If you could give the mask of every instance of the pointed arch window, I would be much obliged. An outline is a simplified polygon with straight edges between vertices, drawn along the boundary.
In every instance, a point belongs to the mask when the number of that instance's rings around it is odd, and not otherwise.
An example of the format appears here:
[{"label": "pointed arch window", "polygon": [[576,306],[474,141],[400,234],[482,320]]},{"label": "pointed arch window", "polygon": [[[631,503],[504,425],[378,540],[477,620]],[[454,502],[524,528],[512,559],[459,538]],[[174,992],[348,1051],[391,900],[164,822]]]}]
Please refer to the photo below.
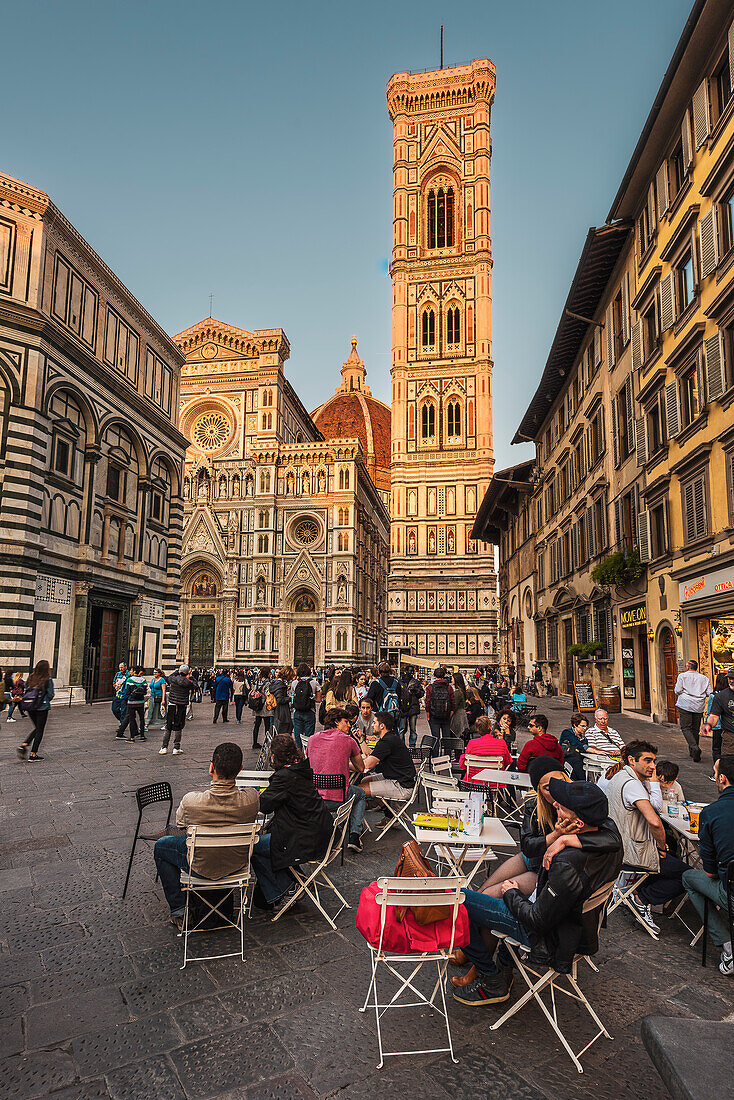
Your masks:
[{"label": "pointed arch window", "polygon": [[435,436],[435,416],[436,412],[435,405],[431,402],[427,402],[422,406],[421,413],[421,436],[424,441]]},{"label": "pointed arch window", "polygon": [[457,347],[460,343],[460,312],[458,306],[454,306],[447,309],[446,322],[447,345]]},{"label": "pointed arch window", "polygon": [[452,187],[441,187],[429,189],[427,197],[427,247],[431,249],[452,247],[454,243],[454,191]]},{"label": "pointed arch window", "polygon": [[447,432],[449,439],[455,439],[461,436],[461,407],[459,401],[450,401],[448,405],[447,414]]},{"label": "pointed arch window", "polygon": [[436,317],[434,308],[429,307],[424,310],[422,317],[421,343],[424,350],[429,350],[435,348]]}]

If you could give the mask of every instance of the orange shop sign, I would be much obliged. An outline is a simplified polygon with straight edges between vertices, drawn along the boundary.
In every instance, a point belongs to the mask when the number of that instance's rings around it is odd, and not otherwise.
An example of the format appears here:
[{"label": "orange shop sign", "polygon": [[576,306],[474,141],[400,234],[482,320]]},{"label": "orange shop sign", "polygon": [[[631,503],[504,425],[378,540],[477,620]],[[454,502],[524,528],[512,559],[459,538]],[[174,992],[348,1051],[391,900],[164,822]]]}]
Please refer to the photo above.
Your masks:
[{"label": "orange shop sign", "polygon": [[681,582],[679,586],[679,597],[681,604],[711,596],[722,595],[734,591],[734,572],[730,569],[723,569],[714,572],[696,576]]}]

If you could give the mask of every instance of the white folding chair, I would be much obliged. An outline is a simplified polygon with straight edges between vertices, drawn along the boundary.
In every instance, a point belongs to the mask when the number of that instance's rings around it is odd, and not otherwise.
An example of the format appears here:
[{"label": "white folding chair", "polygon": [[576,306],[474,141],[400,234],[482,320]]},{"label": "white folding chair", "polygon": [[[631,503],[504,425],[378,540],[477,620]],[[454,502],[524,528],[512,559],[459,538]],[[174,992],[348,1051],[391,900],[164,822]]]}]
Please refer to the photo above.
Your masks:
[{"label": "white folding chair", "polygon": [[659,934],[647,925],[632,903],[631,896],[652,874],[644,869],[624,866],[614,885],[612,899],[607,911],[607,915],[611,914],[621,905],[627,909],[655,941],[659,940]]},{"label": "white folding chair", "polygon": [[[464,757],[464,765],[466,772],[468,782],[476,782],[471,777],[475,770],[485,769],[502,770],[503,762],[503,757],[484,756],[476,754],[470,754],[466,753]],[[488,780],[476,781],[487,785]]]},{"label": "white folding chair", "polygon": [[307,749],[308,743],[311,735],[307,735],[301,734],[301,749],[305,757],[307,757]]},{"label": "white folding chair", "polygon": [[[248,904],[248,891],[254,884],[254,873],[251,868],[251,854],[260,826],[253,822],[244,824],[214,827],[199,825],[189,827],[189,869],[184,873],[181,885],[186,897],[183,929],[181,934],[184,940],[184,959],[181,970],[191,961],[202,961],[239,955],[244,960],[244,919]],[[222,849],[236,847],[242,849],[243,867],[232,874],[214,880],[205,878],[191,870],[197,853],[210,849]],[[240,951],[212,955],[188,957],[188,940],[190,935],[233,927],[240,932]],[[191,925],[191,897],[197,897],[206,910],[195,924]],[[234,920],[223,913],[221,907],[230,896],[235,910]],[[201,926],[215,913],[224,922],[215,929]],[[208,896],[213,890],[225,894],[212,901]]]},{"label": "white folding chair", "polygon": [[273,773],[273,770],[246,770],[242,769],[238,774],[235,781],[238,789],[247,789],[264,790],[268,785],[269,780]]},{"label": "white folding chair", "polygon": [[[525,1006],[531,999],[535,1000],[560,1040],[579,1073],[584,1073],[580,1060],[581,1056],[601,1037],[612,1039],[578,984],[578,963],[585,959],[592,969],[598,970],[588,956],[578,955],[574,958],[570,974],[561,974],[551,967],[542,970],[536,969],[526,961],[531,949],[504,934],[494,932],[495,936],[503,942],[527,986],[527,990],[489,1029],[496,1030]],[[598,1030],[591,1040],[578,1052],[574,1052],[562,1030],[558,1019],[557,992],[581,1003],[587,1011]],[[610,882],[599,888],[583,905],[583,914],[596,914],[598,936],[607,903],[612,894],[614,883]],[[540,994],[550,992],[550,1008]],[[564,980],[569,984],[567,989],[563,984]]]},{"label": "white folding chair", "polygon": [[[444,988],[449,957],[453,951],[459,905],[463,902],[466,879],[462,877],[445,878],[379,878],[376,898],[380,911],[380,939],[377,947],[368,944],[371,953],[372,973],[365,1001],[360,1011],[365,1013],[371,996],[376,1018],[380,1060],[377,1068],[382,1068],[385,1057],[449,1052],[454,1063],[458,1061],[454,1055]],[[395,953],[382,949],[388,907],[427,907],[436,905],[451,906],[451,940],[447,947],[425,952]],[[426,1005],[443,1017],[446,1027],[448,1047],[401,1051],[383,1051],[381,1021],[388,1009],[421,1007]],[[399,988],[387,1003],[379,1003],[376,977],[381,963],[399,983]],[[436,962],[436,981],[428,997],[413,984],[424,964]],[[401,995],[409,989],[419,1000],[400,1003]],[[410,970],[407,976],[399,971],[402,966]],[[441,995],[441,1004],[435,1003],[439,990]]]},{"label": "white folding chair", "polygon": [[444,754],[445,755],[433,757],[431,760],[431,771],[436,775],[452,776],[450,755]]},{"label": "white folding chair", "polygon": [[416,839],[409,811],[416,801],[420,787],[418,775],[408,800],[387,799],[381,796],[373,796],[389,816],[389,820],[380,830],[375,838],[375,843],[379,842],[391,828],[397,824],[407,832],[411,839]]},{"label": "white folding chair", "polygon": [[618,759],[613,758],[594,753],[581,753],[584,770],[587,781],[596,782],[607,769],[613,765],[619,763]]},{"label": "white folding chair", "polygon": [[351,907],[327,874],[327,869],[334,860],[340,858],[354,801],[353,797],[340,806],[335,815],[332,834],[324,856],[318,860],[300,862],[310,869],[304,872],[294,867],[289,868],[296,882],[296,889],[271,920],[277,921],[304,893],[310,898],[332,928],[336,930],[336,925],[323,906],[319,893],[319,888],[333,892],[342,904],[334,917],[339,916],[343,909]]}]

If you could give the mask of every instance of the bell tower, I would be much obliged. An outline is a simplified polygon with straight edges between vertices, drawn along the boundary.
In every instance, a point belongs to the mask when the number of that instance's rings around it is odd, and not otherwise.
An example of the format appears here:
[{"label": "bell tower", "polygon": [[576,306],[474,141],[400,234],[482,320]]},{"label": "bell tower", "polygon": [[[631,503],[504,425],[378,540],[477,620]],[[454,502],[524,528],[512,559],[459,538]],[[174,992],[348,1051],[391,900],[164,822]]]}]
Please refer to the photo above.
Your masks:
[{"label": "bell tower", "polygon": [[396,73],[387,85],[388,109],[394,128],[393,247],[391,270],[393,293],[392,330],[391,545],[388,617],[389,646],[409,646],[415,655],[452,663],[489,664],[497,661],[497,598],[493,547],[469,539],[476,512],[493,473],[492,420],[490,177],[490,121],[495,85],[495,67],[487,58],[462,66],[415,74]]}]

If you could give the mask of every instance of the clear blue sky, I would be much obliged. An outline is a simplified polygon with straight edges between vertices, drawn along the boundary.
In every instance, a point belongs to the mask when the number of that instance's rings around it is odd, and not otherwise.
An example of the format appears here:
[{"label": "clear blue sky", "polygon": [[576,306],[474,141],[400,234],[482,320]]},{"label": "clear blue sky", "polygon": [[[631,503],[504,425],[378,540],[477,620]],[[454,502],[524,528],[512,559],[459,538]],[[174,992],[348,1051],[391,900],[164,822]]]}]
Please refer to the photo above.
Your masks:
[{"label": "clear blue sky", "polygon": [[497,67],[496,102],[492,118],[493,350],[495,365],[495,450],[498,465],[522,460],[525,449],[508,444],[537,384],[587,229],[603,222],[690,8],[692,0],[618,0],[612,5],[587,0],[439,3],[352,2],[262,3],[178,0],[29,0],[3,8],[3,118],[0,133],[0,169],[44,189],[167,331],[174,334],[209,314],[209,293],[214,293],[214,317],[248,328],[284,327],[293,349],[286,371],[309,409],[332,393],[354,332],[375,394],[389,401],[391,198],[392,133],[385,105],[385,83],[393,72],[437,66],[440,22],[444,21],[447,65],[489,55]]}]

